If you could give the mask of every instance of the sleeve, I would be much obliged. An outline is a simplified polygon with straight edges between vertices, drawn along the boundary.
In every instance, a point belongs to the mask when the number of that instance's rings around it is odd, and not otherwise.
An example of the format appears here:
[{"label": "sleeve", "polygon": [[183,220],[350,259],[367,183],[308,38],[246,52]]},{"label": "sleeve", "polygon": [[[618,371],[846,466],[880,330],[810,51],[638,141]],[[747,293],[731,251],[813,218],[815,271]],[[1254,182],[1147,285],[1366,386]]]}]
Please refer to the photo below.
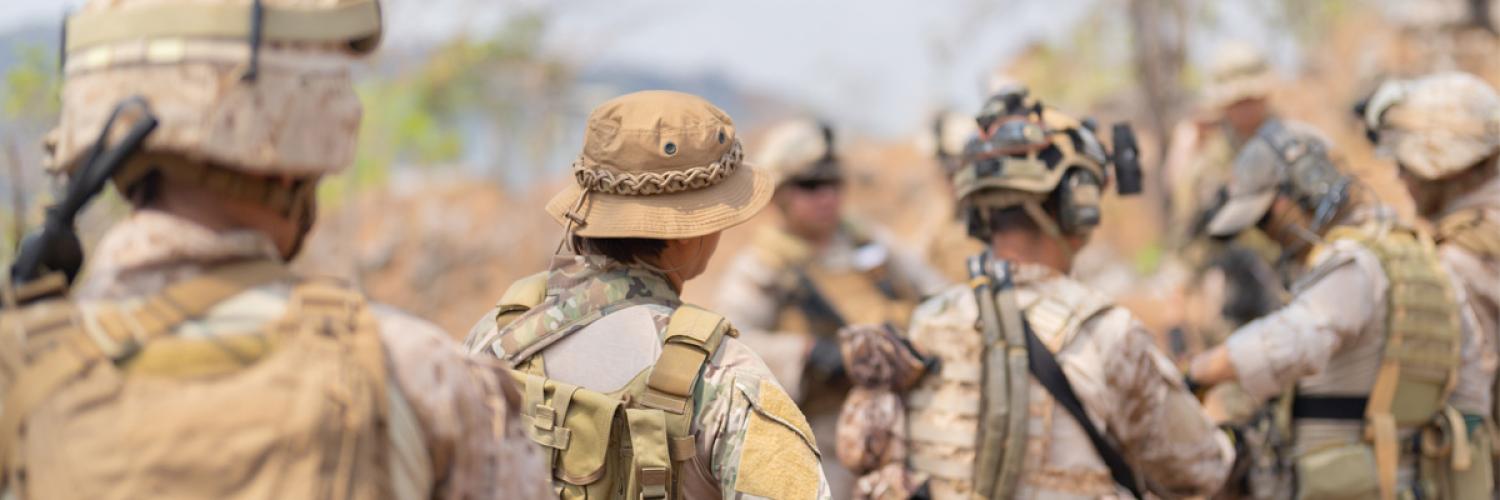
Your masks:
[{"label": "sleeve", "polygon": [[1108,424],[1140,474],[1176,495],[1187,496],[1208,495],[1218,490],[1224,482],[1234,461],[1234,450],[1226,435],[1219,430],[1186,387],[1172,362],[1155,345],[1151,334],[1124,309],[1116,308],[1093,320],[1093,330],[1122,332],[1111,351],[1121,355],[1105,357],[1111,365],[1104,372],[1119,375],[1108,380],[1112,394],[1118,395],[1119,410],[1108,414]]},{"label": "sleeve", "polygon": [[393,444],[392,481],[399,486],[404,480],[416,485],[431,484],[425,496],[435,498],[553,498],[546,462],[539,448],[525,436],[519,412],[519,395],[499,360],[465,356],[459,346],[433,325],[392,311],[376,309],[393,379],[391,439]]},{"label": "sleeve", "polygon": [[781,305],[775,291],[776,270],[756,256],[751,250],[736,257],[721,280],[715,303],[716,309],[740,331],[740,341],[760,356],[774,378],[795,397],[799,393],[808,354],[813,340],[809,336],[797,333],[776,331]]},{"label": "sleeve", "polygon": [[1293,382],[1324,369],[1332,356],[1346,343],[1358,337],[1372,318],[1381,311],[1386,282],[1375,256],[1345,248],[1337,248],[1330,256],[1315,267],[1297,288],[1298,292],[1289,304],[1265,317],[1246,324],[1227,338],[1226,348],[1240,383],[1256,399],[1265,399],[1271,397]]},{"label": "sleeve", "polygon": [[697,418],[699,456],[708,458],[706,465],[726,498],[830,499],[829,486],[822,470],[820,454],[807,420],[787,393],[774,379],[759,358],[743,344],[734,339],[726,339],[713,362],[706,367],[694,398],[700,402]]},{"label": "sleeve", "polygon": [[917,254],[910,252],[905,249],[892,245],[892,263],[898,276],[903,280],[911,284],[912,288],[920,294],[921,298],[929,297],[942,291],[951,283],[944,275]]}]

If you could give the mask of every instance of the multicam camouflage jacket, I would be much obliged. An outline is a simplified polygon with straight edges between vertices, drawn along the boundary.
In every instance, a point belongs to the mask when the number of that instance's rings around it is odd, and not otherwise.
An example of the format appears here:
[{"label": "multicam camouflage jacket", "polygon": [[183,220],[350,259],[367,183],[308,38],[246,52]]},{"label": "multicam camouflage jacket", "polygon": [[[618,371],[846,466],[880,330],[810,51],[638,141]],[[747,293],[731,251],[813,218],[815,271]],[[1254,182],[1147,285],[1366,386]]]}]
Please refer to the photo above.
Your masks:
[{"label": "multicam camouflage jacket", "polygon": [[[677,292],[659,272],[639,266],[625,266],[597,257],[563,257],[555,261],[548,275],[544,301],[502,329],[496,324],[497,309],[485,315],[470,333],[467,343],[472,352],[485,353],[514,362],[540,356],[544,358],[547,378],[605,393],[620,390],[658,361],[670,317],[682,303]],[[682,492],[689,498],[829,498],[828,485],[821,472],[819,454],[805,417],[755,353],[732,336],[725,340],[706,363],[693,390],[695,453],[682,481]]]}]

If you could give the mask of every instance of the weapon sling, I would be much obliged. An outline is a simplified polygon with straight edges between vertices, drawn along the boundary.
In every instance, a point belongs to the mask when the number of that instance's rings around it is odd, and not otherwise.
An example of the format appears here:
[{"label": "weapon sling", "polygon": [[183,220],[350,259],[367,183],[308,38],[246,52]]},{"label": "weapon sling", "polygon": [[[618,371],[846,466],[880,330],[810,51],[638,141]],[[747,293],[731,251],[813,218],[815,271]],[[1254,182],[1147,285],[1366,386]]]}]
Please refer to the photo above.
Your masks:
[{"label": "weapon sling", "polygon": [[[991,341],[1003,346],[1005,337],[1014,338],[1013,328],[1022,330],[1027,370],[1074,419],[1085,432],[1096,451],[1109,469],[1113,480],[1137,498],[1143,497],[1134,472],[1122,454],[1099,430],[1088,416],[1053,354],[1036,335],[1015,302],[1014,289],[1008,262],[990,259],[988,254],[981,254],[970,261],[970,273],[976,277],[975,290],[979,299],[981,322],[985,334],[987,351],[992,351]],[[976,475],[976,484],[981,486],[980,490],[1006,495],[1004,480],[996,481],[994,477],[1006,474],[1015,475],[1016,471],[988,470]],[[996,465],[1005,460],[1000,456],[984,451],[995,447],[983,442],[978,460],[981,469],[991,469],[984,464]],[[987,401],[982,407],[991,415],[997,409]],[[989,363],[998,359],[986,359],[986,375],[992,373]],[[981,436],[986,431],[982,417]],[[1016,397],[1019,391],[1011,391],[1011,397]],[[988,388],[984,399],[990,400]]]}]

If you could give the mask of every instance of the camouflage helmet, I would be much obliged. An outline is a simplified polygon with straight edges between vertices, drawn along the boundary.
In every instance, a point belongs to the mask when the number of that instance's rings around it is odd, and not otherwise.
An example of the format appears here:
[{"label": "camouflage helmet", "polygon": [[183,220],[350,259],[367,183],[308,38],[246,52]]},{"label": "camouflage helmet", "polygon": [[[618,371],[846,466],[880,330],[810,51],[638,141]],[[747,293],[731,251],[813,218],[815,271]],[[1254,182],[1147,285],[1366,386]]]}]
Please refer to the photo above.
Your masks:
[{"label": "camouflage helmet", "polygon": [[65,30],[61,121],[49,137],[50,168],[71,173],[94,145],[115,104],[139,96],[160,122],[143,147],[144,153],[178,158],[248,174],[309,177],[341,170],[351,163],[362,110],[349,76],[349,61],[374,50],[383,31],[378,0],[95,0],[67,19]]},{"label": "camouflage helmet", "polygon": [[[1016,93],[998,95],[991,98],[978,120],[981,129],[978,140],[971,142],[965,153],[965,164],[952,176],[961,211],[968,215],[971,233],[982,238],[988,224],[983,220],[991,210],[1021,207],[1048,232],[1077,233],[1091,228],[1100,222],[1099,202],[1103,187],[1111,180],[1106,167],[1111,159],[1093,132],[1081,122],[1054,109],[1045,107],[1021,90]],[[1056,220],[1046,216],[1041,206],[1056,196],[1061,205]]]},{"label": "camouflage helmet", "polygon": [[1274,74],[1264,53],[1256,47],[1245,42],[1234,41],[1224,43],[1215,51],[1208,73],[1208,80],[1204,90],[1204,104],[1211,108],[1222,108],[1245,99],[1263,98],[1269,95],[1276,79]]},{"label": "camouflage helmet", "polygon": [[843,178],[843,172],[835,148],[833,130],[825,123],[804,118],[780,123],[772,127],[761,139],[761,145],[750,158],[750,162],[775,174],[778,186],[789,182],[810,181],[835,181]]},{"label": "camouflage helmet", "polygon": [[937,115],[933,121],[933,127],[929,147],[931,152],[943,168],[944,174],[950,176],[956,172],[963,164],[964,153],[970,142],[976,140],[978,136],[978,129],[975,119],[971,116],[962,113],[950,112],[944,112]]},{"label": "camouflage helmet", "polygon": [[1490,85],[1470,74],[1458,72],[1445,72],[1407,81],[1396,80],[1385,82],[1363,107],[1363,118],[1381,153],[1398,161],[1402,169],[1423,179],[1436,180],[1449,177],[1467,169],[1500,150],[1500,97]]}]

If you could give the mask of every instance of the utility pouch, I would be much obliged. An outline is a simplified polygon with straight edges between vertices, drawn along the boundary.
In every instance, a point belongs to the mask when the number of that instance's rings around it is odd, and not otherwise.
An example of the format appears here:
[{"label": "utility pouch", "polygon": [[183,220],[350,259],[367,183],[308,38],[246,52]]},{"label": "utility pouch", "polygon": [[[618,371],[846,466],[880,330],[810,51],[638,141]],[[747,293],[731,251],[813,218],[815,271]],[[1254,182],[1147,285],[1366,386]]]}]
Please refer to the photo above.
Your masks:
[{"label": "utility pouch", "polygon": [[1369,445],[1360,443],[1331,446],[1304,454],[1295,460],[1295,470],[1298,483],[1297,500],[1333,500],[1378,498],[1380,491],[1374,452]]},{"label": "utility pouch", "polygon": [[1462,416],[1451,408],[1437,416],[1431,424],[1423,428],[1420,436],[1419,483],[1427,497],[1462,500],[1491,498],[1493,483],[1492,457],[1489,451],[1492,439],[1490,432],[1480,417]]}]

